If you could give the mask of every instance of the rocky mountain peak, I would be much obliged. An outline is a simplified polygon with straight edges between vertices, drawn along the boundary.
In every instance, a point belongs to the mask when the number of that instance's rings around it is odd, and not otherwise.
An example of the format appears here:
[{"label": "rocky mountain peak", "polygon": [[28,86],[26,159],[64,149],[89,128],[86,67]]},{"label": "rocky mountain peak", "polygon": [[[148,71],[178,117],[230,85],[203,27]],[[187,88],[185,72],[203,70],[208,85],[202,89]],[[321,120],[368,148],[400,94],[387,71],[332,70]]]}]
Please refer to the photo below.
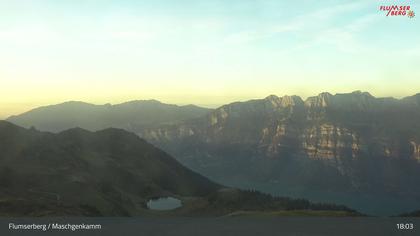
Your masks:
[{"label": "rocky mountain peak", "polygon": [[330,103],[333,96],[333,95],[327,92],[322,92],[324,93],[321,93],[317,96],[309,97],[305,102],[305,106],[310,107],[327,107]]},{"label": "rocky mountain peak", "polygon": [[289,96],[285,95],[287,96],[283,96],[281,99],[282,102],[281,102],[284,107],[291,106],[301,105],[303,104],[303,100],[298,96]]},{"label": "rocky mountain peak", "polygon": [[362,92],[361,90],[357,90],[350,93],[353,95],[363,96],[366,97],[370,97],[375,98],[368,92]]},{"label": "rocky mountain peak", "polygon": [[275,101],[279,100],[279,97],[273,94],[270,95],[265,98],[265,99],[269,101]]},{"label": "rocky mountain peak", "polygon": [[337,107],[349,109],[364,110],[372,108],[374,108],[376,103],[377,103],[377,99],[369,93],[367,92],[357,91],[350,93],[336,94],[334,97],[334,105]]},{"label": "rocky mountain peak", "polygon": [[333,96],[336,97],[340,97],[348,99],[359,100],[372,100],[377,99],[368,92],[363,92],[359,90],[349,93],[338,93]]},{"label": "rocky mountain peak", "polygon": [[303,104],[303,100],[298,96],[293,95],[293,96],[286,95],[281,97],[279,97],[275,95],[271,95],[265,98],[265,100],[269,102],[275,107],[289,107]]},{"label": "rocky mountain peak", "polygon": [[327,92],[320,93],[318,96],[309,97],[305,102],[305,106],[310,108],[319,107],[317,108],[333,107],[343,109],[364,109],[371,108],[375,103],[377,99],[368,92],[363,92],[359,90],[349,93],[338,93],[334,95]]}]

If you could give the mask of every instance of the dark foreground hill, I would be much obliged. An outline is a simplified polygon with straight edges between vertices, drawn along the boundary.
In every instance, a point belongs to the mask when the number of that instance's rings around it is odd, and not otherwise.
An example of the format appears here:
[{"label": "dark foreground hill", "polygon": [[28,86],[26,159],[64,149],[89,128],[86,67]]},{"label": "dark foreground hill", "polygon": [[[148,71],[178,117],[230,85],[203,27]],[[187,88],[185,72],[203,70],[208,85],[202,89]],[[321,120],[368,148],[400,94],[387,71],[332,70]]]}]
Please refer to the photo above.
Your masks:
[{"label": "dark foreground hill", "polygon": [[93,133],[77,128],[62,132],[58,134],[45,133],[21,128],[6,122],[0,122],[0,193],[1,205],[4,209],[8,207],[6,203],[10,201],[11,207],[22,204],[22,210],[30,212],[32,207],[34,212],[52,210],[66,211],[68,206],[71,214],[75,211],[90,210],[107,215],[117,215],[134,214],[143,207],[145,201],[150,197],[171,195],[192,196],[204,196],[217,190],[220,186],[185,168],[167,154],[147,143],[135,135],[119,129],[109,129]]},{"label": "dark foreground hill", "polygon": [[122,216],[155,214],[146,208],[146,202],[152,198],[171,196],[182,199],[184,206],[168,214],[197,215],[223,215],[238,211],[268,211],[301,209],[308,210],[329,210],[351,214],[355,213],[346,207],[324,204],[313,204],[305,200],[294,200],[286,198],[278,198],[252,191],[242,191],[223,187],[184,167],[169,155],[149,144],[134,134],[118,129],[108,129],[95,132],[91,132],[78,128],[69,130],[56,134],[41,132],[31,129],[25,129],[4,121],[0,121],[0,216],[36,216],[55,215]]}]

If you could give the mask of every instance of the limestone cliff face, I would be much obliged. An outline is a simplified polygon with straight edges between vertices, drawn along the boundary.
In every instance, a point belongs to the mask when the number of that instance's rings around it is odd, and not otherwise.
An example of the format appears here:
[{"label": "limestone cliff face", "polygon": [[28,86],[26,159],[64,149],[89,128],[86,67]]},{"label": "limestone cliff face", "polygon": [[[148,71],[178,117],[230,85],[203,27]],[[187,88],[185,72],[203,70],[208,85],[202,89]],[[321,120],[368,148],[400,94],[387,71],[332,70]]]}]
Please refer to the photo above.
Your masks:
[{"label": "limestone cliff face", "polygon": [[[318,174],[312,166],[322,163],[336,171],[340,175],[350,179],[352,185],[358,187],[363,186],[363,181],[370,181],[369,178],[380,178],[371,175],[393,175],[400,170],[394,170],[395,161],[410,161],[420,162],[420,116],[419,95],[400,100],[389,98],[376,98],[368,93],[357,91],[349,94],[338,94],[322,93],[317,96],[310,97],[304,101],[299,96],[289,96],[279,97],[272,95],[263,99],[229,104],[221,107],[201,118],[188,121],[181,124],[146,130],[139,134],[171,153],[187,166],[191,166],[190,161],[194,162],[194,168],[206,170],[219,166],[236,165],[235,172],[244,169],[258,175],[276,176],[281,168],[267,163],[282,162],[286,160],[299,163],[300,168],[307,171],[298,175],[305,175],[309,173]],[[241,164],[249,162],[245,167],[237,167]],[[227,164],[215,162],[231,161]],[[260,162],[265,163],[263,167],[258,166]]]},{"label": "limestone cliff face", "polygon": [[[291,149],[312,159],[328,160],[343,158],[352,159],[360,157],[364,153],[369,152],[369,146],[377,142],[374,150],[378,155],[398,157],[398,148],[393,143],[391,133],[381,129],[393,129],[393,127],[379,127],[388,124],[380,121],[382,119],[393,119],[397,110],[392,108],[397,106],[392,101],[386,106],[387,100],[375,98],[369,94],[357,91],[353,93],[332,95],[328,93],[322,93],[317,96],[309,97],[305,102],[299,96],[290,96],[278,97],[272,94],[264,99],[233,103],[219,108],[200,120],[195,120],[174,126],[169,126],[146,130],[140,135],[156,143],[176,141],[192,138],[197,141],[201,141],[205,143],[243,143],[255,145],[261,153],[271,158],[281,158],[282,149],[286,148]],[[418,153],[418,145],[407,137],[406,144],[413,146],[413,153]],[[388,106],[390,117],[382,111]],[[378,145],[382,145],[381,151],[376,150]],[[413,154],[411,158],[418,158],[418,154]]]},{"label": "limestone cliff face", "polygon": [[302,154],[312,159],[326,159],[324,160],[341,158],[345,156],[350,158],[357,158],[360,154],[362,142],[357,134],[347,129],[327,123],[325,123],[318,125],[314,125],[299,129],[290,125],[282,124],[277,124],[274,129],[267,127],[262,129],[261,138],[259,141],[259,148],[263,149],[266,155],[270,157],[276,157],[280,158],[279,154],[281,149],[287,146],[293,147]]},{"label": "limestone cliff face", "polygon": [[305,152],[309,158],[320,159],[335,159],[340,158],[346,155],[352,158],[358,158],[361,150],[361,142],[360,138],[357,134],[346,128],[335,126],[331,124],[323,124],[319,126],[315,126],[305,129],[303,136],[302,134],[303,139],[302,146]]},{"label": "limestone cliff face", "polygon": [[309,97],[305,102],[305,106],[309,108],[324,108],[329,106],[330,104],[331,106],[331,100],[333,96],[333,95],[327,92],[317,95],[319,96]]},{"label": "limestone cliff face", "polygon": [[416,143],[415,141],[410,141],[411,151],[412,154],[411,157],[412,158],[420,162],[420,143]]}]

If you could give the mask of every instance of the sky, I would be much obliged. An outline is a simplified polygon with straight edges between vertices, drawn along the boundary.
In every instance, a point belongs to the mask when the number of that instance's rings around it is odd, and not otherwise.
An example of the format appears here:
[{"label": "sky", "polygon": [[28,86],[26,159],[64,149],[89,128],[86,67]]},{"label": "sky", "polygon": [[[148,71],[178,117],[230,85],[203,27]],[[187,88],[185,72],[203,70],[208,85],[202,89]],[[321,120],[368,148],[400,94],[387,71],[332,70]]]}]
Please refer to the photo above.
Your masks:
[{"label": "sky", "polygon": [[[183,104],[194,104],[211,107],[231,102],[265,97],[269,95],[299,95],[304,98],[326,91],[333,93],[350,92],[356,90],[367,91],[376,96],[404,97],[420,92],[420,1],[401,0],[397,1],[361,0],[325,1],[313,0],[290,1],[270,0],[135,0],[0,0],[0,119],[39,106],[74,100],[98,104],[113,103],[142,99],[156,99],[166,103]],[[405,16],[385,16],[386,12],[379,11],[380,5],[409,5],[418,15],[411,19]]]}]

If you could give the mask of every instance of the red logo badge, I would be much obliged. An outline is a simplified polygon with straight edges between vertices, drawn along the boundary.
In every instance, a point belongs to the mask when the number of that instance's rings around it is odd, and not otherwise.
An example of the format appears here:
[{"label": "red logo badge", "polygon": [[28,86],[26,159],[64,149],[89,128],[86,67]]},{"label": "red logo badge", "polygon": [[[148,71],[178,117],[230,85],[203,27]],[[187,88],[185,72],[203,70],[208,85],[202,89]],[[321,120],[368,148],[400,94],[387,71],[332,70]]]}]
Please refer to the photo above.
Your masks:
[{"label": "red logo badge", "polygon": [[412,7],[408,5],[390,5],[386,6],[380,6],[379,10],[382,11],[386,12],[386,16],[408,16],[409,18],[413,18],[415,15],[414,11],[410,8]]}]

